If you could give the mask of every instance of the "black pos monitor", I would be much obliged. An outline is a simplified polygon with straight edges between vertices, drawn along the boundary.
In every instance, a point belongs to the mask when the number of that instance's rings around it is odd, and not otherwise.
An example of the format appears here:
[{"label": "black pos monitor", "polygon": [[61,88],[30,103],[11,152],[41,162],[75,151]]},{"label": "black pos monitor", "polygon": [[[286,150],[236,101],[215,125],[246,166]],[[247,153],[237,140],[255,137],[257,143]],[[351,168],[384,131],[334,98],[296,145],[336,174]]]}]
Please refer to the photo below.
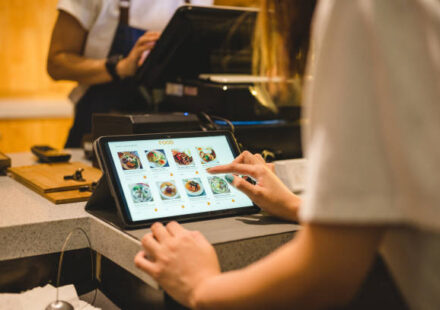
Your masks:
[{"label": "black pos monitor", "polygon": [[177,10],[154,47],[137,73],[137,79],[143,87],[148,89],[164,87],[167,82],[182,80],[197,79],[201,73],[231,74],[251,74],[252,52],[252,40],[257,13],[257,9],[249,9],[226,7],[205,7],[186,5]]},{"label": "black pos monitor", "polygon": [[267,82],[263,78],[252,75],[253,38],[258,10],[227,7],[203,7],[187,5],[181,7],[177,10],[154,47],[137,73],[137,78],[140,88],[153,110],[157,112],[185,112],[208,115],[213,119],[217,126],[223,129],[229,129],[232,121],[237,139],[244,149],[261,153],[266,149],[273,159],[297,158],[302,156],[299,125],[300,109],[299,105],[285,106],[276,112],[269,108],[270,95],[263,96],[258,94],[259,86]]}]

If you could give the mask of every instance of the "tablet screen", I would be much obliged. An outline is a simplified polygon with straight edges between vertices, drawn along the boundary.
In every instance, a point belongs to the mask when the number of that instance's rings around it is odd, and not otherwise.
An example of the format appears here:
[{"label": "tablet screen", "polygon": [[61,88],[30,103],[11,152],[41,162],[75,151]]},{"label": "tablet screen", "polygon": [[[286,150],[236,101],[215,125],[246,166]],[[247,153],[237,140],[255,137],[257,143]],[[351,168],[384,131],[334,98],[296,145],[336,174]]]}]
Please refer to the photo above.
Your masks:
[{"label": "tablet screen", "polygon": [[131,141],[108,141],[108,147],[119,188],[131,221],[135,222],[180,216],[253,206],[252,201],[244,194],[226,182],[224,175],[211,175],[205,171],[209,167],[230,163],[235,158],[234,153],[225,134],[210,136],[139,140]]}]

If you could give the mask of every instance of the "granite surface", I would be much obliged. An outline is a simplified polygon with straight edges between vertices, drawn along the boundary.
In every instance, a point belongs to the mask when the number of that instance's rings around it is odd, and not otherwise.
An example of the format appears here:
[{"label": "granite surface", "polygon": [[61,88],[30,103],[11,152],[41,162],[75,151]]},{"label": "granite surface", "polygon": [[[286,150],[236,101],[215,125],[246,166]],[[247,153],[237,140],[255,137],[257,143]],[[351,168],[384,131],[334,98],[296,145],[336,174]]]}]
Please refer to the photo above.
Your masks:
[{"label": "granite surface", "polygon": [[[133,263],[134,256],[140,247],[140,238],[150,230],[146,229],[125,232],[91,215],[84,210],[85,202],[56,205],[9,177],[1,175],[0,180],[0,261],[30,256],[59,252],[68,233],[77,227],[84,229],[89,236],[93,249],[106,257],[152,286],[157,287],[156,283],[148,276],[136,268]],[[271,252],[277,247],[291,239],[293,233],[299,229],[298,225],[277,220],[260,214],[225,218],[187,223],[183,224],[187,229],[200,230],[215,247],[223,270],[229,270],[242,267]],[[18,154],[10,154],[13,166],[27,165],[35,163],[33,156],[28,152]],[[77,249],[87,247],[87,241],[79,233],[75,233],[66,249]],[[74,149],[72,153],[74,161],[82,160],[82,152]]]}]

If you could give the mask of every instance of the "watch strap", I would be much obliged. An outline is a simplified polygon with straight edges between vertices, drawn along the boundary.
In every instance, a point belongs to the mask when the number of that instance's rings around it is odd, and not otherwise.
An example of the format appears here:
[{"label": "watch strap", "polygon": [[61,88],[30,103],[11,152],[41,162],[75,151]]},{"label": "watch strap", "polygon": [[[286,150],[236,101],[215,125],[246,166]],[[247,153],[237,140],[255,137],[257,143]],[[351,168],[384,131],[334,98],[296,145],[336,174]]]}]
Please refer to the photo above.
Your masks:
[{"label": "watch strap", "polygon": [[107,71],[111,76],[113,80],[113,81],[117,81],[121,80],[121,78],[117,72],[116,67],[118,63],[123,57],[122,55],[113,55],[109,57],[108,57],[106,61],[105,66]]}]

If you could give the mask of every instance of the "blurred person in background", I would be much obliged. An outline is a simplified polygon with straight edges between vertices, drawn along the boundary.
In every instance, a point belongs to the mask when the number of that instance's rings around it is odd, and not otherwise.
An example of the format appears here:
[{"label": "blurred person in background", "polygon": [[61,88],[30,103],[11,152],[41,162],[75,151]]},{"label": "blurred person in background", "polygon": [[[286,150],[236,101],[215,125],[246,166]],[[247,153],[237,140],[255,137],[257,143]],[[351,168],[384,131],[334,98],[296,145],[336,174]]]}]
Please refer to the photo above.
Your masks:
[{"label": "blurred person in background", "polygon": [[47,68],[49,75],[56,80],[69,80],[78,82],[78,86],[70,93],[70,98],[75,104],[75,111],[74,122],[65,145],[66,148],[80,147],[83,137],[91,131],[91,121],[92,113],[122,112],[130,113],[146,111],[146,105],[145,100],[141,95],[133,78],[134,74],[158,39],[162,31],[177,8],[183,4],[206,5],[211,5],[214,0],[168,0],[164,1],[154,0],[59,0],[57,8],[59,13],[52,35],[48,57]]},{"label": "blurred person in background", "polygon": [[[346,305],[355,297],[379,250],[407,304],[399,303],[387,309],[440,309],[440,159],[440,144],[437,137],[440,132],[440,0],[320,0],[313,18],[312,45],[304,81],[304,114],[308,122],[304,136],[308,167],[305,198],[303,202],[287,189],[259,156],[244,152],[230,164],[209,169],[209,173],[233,173],[225,177],[264,210],[271,214],[287,220],[299,219],[303,227],[290,242],[266,257],[240,270],[221,273],[215,250],[200,233],[187,230],[174,221],[165,226],[156,222],[142,240],[142,249],[135,258],[136,265],[157,280],[161,287],[182,304],[195,309],[329,309]],[[265,0],[259,20],[260,61],[264,71],[287,77],[301,76],[305,38],[298,31],[311,14],[311,0],[274,1]],[[375,300],[367,300],[376,309],[386,309],[382,299]],[[257,181],[256,186],[249,183],[237,175],[250,175]]]}]

